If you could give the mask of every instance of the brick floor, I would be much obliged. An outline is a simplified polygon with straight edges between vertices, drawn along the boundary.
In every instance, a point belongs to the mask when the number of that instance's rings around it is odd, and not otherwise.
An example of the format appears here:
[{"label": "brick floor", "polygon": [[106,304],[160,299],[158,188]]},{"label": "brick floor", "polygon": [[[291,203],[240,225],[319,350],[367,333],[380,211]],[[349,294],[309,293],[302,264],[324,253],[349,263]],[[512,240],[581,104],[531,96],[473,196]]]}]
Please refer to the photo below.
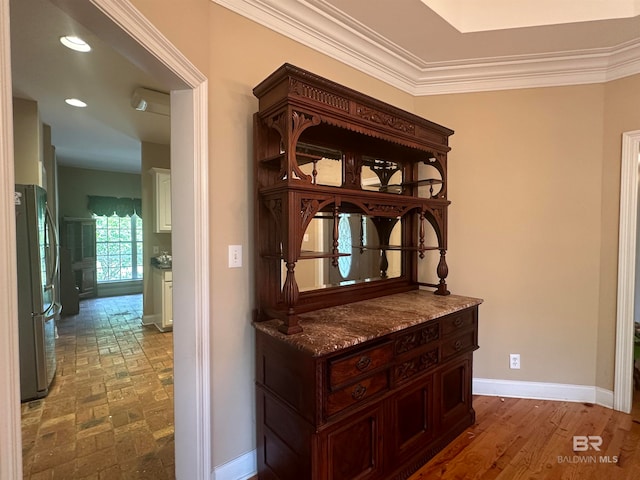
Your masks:
[{"label": "brick floor", "polygon": [[22,403],[23,467],[25,480],[128,480],[139,479],[174,480],[173,353],[172,332],[161,333],[155,327],[141,325],[142,295],[82,300],[79,315],[62,317],[58,324],[57,357],[57,373],[47,398]]}]

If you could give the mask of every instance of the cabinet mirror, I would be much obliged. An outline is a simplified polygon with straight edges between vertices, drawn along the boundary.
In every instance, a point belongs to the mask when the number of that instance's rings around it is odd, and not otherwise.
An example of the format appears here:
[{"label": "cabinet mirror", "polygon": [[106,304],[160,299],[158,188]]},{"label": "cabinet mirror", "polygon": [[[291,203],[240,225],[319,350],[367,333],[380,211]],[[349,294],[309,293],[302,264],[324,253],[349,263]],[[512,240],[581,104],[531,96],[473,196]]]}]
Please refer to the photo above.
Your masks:
[{"label": "cabinet mirror", "polygon": [[310,177],[313,184],[319,185],[340,187],[342,184],[342,173],[343,169],[342,162],[343,154],[341,151],[306,143],[299,143],[296,148],[296,161],[301,171]]},{"label": "cabinet mirror", "polygon": [[[310,258],[299,261],[296,267],[296,277],[300,292],[401,277],[402,273],[401,228],[401,218],[377,218],[357,213],[347,213],[339,215],[338,232],[337,258]],[[326,212],[320,212],[311,221],[303,237],[302,248],[302,256],[312,256],[321,252],[331,252],[334,248],[334,223],[333,214]],[[283,262],[282,269],[282,287],[286,274],[286,269]]]},{"label": "cabinet mirror", "polygon": [[402,173],[400,164],[391,161],[369,157],[363,157],[362,161],[361,180],[361,189],[369,191],[377,191],[387,193],[402,193]]},{"label": "cabinet mirror", "polygon": [[418,166],[418,178],[422,180],[417,182],[417,196],[424,198],[437,198],[444,194],[443,189],[443,181],[441,172],[434,166],[428,163],[420,163]]}]

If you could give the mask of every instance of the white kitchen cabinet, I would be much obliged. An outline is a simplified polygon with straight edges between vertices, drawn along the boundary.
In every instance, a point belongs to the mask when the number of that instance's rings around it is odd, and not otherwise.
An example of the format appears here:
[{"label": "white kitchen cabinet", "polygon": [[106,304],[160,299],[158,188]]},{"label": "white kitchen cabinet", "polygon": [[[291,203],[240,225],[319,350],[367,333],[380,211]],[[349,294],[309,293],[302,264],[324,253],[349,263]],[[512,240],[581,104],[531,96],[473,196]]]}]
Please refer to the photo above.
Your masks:
[{"label": "white kitchen cabinet", "polygon": [[153,191],[154,213],[154,224],[153,228],[155,233],[166,233],[171,232],[171,173],[169,169],[158,168],[154,167],[150,171],[153,177]]},{"label": "white kitchen cabinet", "polygon": [[172,290],[172,271],[167,269],[153,268],[153,276],[152,280],[153,284],[154,314],[154,322],[159,330],[164,332],[172,329],[173,321]]}]

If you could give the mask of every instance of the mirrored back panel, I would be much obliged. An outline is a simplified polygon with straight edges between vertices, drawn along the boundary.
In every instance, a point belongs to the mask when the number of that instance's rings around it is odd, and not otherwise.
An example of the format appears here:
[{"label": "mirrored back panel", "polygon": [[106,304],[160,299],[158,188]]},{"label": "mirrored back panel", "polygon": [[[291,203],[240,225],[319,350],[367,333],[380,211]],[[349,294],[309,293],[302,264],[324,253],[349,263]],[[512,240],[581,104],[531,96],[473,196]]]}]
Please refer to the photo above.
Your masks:
[{"label": "mirrored back panel", "polygon": [[[301,256],[322,252],[332,252],[335,248],[339,256],[335,258],[309,258],[299,261],[296,266],[296,281],[301,292],[399,277],[402,275],[401,222],[399,218],[387,219],[385,225],[380,225],[375,218],[360,214],[340,214],[338,225],[338,244],[334,248],[334,221],[332,213],[320,212],[311,220],[303,237]],[[283,262],[282,286],[284,282],[286,269]]]}]

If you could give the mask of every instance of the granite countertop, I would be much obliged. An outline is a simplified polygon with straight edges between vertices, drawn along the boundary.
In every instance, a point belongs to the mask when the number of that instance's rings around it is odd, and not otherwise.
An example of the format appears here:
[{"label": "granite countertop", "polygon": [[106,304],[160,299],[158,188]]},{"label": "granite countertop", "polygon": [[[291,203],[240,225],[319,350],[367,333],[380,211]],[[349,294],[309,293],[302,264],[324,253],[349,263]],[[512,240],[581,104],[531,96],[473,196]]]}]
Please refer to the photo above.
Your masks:
[{"label": "granite countertop", "polygon": [[282,323],[279,319],[253,323],[256,329],[279,339],[315,356],[320,356],[365,342],[463,309],[481,304],[481,299],[456,295],[438,296],[429,291],[416,290],[408,292],[390,295],[309,312],[299,315],[299,323],[304,332],[291,335],[286,335],[276,330]]},{"label": "granite countertop", "polygon": [[163,270],[171,270],[172,268],[172,262],[170,261],[165,263],[163,262],[158,261],[157,257],[152,257],[150,261],[151,266],[158,269]]},{"label": "granite countertop", "polygon": [[172,269],[172,265],[170,264],[162,264],[152,263],[152,267],[161,270],[165,271],[168,270],[170,271]]}]

